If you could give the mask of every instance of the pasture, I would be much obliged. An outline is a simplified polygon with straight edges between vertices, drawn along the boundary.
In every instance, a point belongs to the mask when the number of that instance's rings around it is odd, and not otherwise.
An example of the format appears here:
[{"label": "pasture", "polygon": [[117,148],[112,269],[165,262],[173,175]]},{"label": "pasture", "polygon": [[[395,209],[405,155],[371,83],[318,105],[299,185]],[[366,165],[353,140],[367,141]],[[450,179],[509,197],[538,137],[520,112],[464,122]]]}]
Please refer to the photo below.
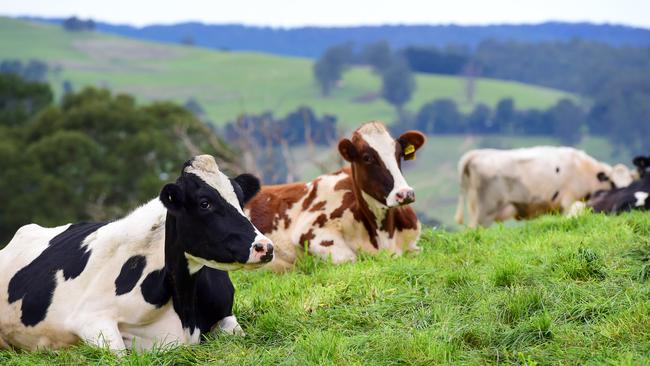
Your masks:
[{"label": "pasture", "polygon": [[452,233],[427,229],[422,238],[423,254],[395,259],[385,255],[362,258],[358,263],[336,266],[308,257],[301,258],[294,272],[280,275],[260,270],[252,272],[233,272],[232,277],[237,289],[235,312],[248,336],[242,338],[220,335],[201,345],[129,355],[119,360],[107,351],[81,346],[58,352],[0,352],[0,365],[56,364],[61,365],[96,364],[148,365],[221,364],[251,365],[272,364],[300,365],[491,364],[597,364],[638,365],[650,362],[650,217],[645,213],[633,213],[612,217],[591,214],[576,219],[548,216],[512,228],[496,225],[490,228]]},{"label": "pasture", "polygon": [[[101,33],[70,33],[57,26],[33,23],[0,17],[0,59],[39,59],[47,62],[51,68],[48,78],[57,94],[61,95],[63,82],[69,80],[76,91],[85,86],[107,87],[117,92],[131,93],[144,101],[165,99],[183,103],[194,97],[205,110],[208,119],[217,125],[222,125],[244,113],[260,113],[271,110],[279,117],[303,105],[311,106],[318,114],[332,113],[338,117],[340,126],[349,129],[369,120],[382,119],[390,123],[395,119],[394,109],[382,99],[378,92],[381,86],[380,78],[365,67],[354,67],[346,73],[340,86],[327,98],[321,97],[312,75],[312,60],[247,52],[216,51],[192,47],[138,41]],[[484,103],[493,107],[501,98],[512,97],[518,108],[547,108],[563,97],[578,98],[571,94],[551,89],[513,82],[479,78],[476,83],[475,103]],[[465,80],[461,77],[430,75],[416,75],[417,89],[406,109],[415,112],[425,103],[438,98],[449,98],[455,100],[463,111],[468,112],[473,106],[464,97]]]}]

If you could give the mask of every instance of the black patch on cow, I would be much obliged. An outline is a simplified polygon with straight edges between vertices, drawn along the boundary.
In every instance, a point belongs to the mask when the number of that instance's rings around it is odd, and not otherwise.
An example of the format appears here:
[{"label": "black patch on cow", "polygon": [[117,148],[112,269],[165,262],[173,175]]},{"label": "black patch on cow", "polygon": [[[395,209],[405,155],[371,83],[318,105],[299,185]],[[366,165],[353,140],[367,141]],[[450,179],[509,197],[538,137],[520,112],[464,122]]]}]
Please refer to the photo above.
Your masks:
[{"label": "black patch on cow", "polygon": [[8,302],[13,303],[22,299],[21,312],[21,321],[26,326],[34,326],[45,318],[52,299],[56,284],[56,273],[62,271],[65,280],[73,279],[79,276],[85,268],[92,252],[81,244],[85,238],[107,223],[79,223],[71,225],[63,232],[51,239],[47,248],[35,259],[16,273],[10,280],[8,288]]},{"label": "black patch on cow", "polygon": [[232,315],[232,310],[234,299],[235,290],[227,272],[205,267],[197,273],[196,286],[197,309],[198,315],[198,326],[202,333],[210,332],[219,320]]},{"label": "black patch on cow", "polygon": [[558,173],[560,172],[560,168],[558,167],[556,167],[556,171],[555,169],[556,173]]},{"label": "black patch on cow", "polygon": [[558,197],[559,193],[559,191],[556,191],[553,195],[551,200],[553,201],[554,200]]},{"label": "black patch on cow", "polygon": [[131,291],[141,277],[145,266],[146,266],[146,257],[139,255],[130,257],[124,264],[118,276],[115,281],[116,291],[116,295],[122,295]]},{"label": "black patch on cow", "polygon": [[141,292],[145,300],[149,303],[159,308],[169,302],[171,295],[167,280],[167,273],[164,268],[152,272],[147,275],[141,284]]}]

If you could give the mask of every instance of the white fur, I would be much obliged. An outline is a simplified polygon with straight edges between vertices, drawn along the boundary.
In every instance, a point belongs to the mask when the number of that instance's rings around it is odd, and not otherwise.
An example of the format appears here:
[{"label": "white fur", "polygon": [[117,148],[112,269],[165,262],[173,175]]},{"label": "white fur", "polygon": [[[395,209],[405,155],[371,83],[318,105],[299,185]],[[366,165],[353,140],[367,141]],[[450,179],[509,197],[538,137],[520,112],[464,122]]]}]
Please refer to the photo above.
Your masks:
[{"label": "white fur", "polygon": [[[487,149],[473,150],[463,155],[458,166],[461,188],[455,221],[462,224],[465,196],[468,204],[469,227],[488,226],[497,219],[504,220],[512,217],[516,212],[511,204],[546,206],[558,209],[565,213],[570,213],[572,204],[593,192],[612,188],[610,182],[600,182],[597,178],[597,173],[602,172],[621,185],[631,182],[626,178],[625,167],[618,164],[615,169],[609,165],[596,160],[582,151],[567,147],[538,146],[540,147],[507,150]],[[631,178],[631,173],[627,169],[627,177]],[[464,173],[469,170],[469,176]]]},{"label": "white fur", "polygon": [[407,183],[399,167],[395,158],[396,146],[396,142],[385,129],[369,128],[358,131],[368,145],[376,151],[393,179],[393,185],[392,189],[386,198],[386,205],[389,207],[394,207],[399,205],[396,196],[399,191],[412,189]]},{"label": "white fur", "polygon": [[642,207],[644,206],[649,195],[649,193],[641,191],[639,191],[634,193],[634,196],[636,199],[635,207]]}]

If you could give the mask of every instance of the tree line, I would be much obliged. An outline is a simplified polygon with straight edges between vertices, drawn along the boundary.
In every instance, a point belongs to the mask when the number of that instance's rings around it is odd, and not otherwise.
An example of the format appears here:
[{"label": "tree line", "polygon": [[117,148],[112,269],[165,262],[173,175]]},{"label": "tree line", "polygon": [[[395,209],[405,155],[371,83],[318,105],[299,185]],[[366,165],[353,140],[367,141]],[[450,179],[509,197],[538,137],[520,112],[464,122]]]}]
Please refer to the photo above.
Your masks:
[{"label": "tree line", "polygon": [[[410,98],[416,86],[411,72],[457,75],[465,77],[467,99],[472,102],[475,77],[486,77],[516,81],[555,88],[579,94],[588,99],[587,105],[578,106],[571,100],[560,101],[553,113],[540,111],[519,111],[518,123],[508,128],[499,128],[501,133],[547,134],[552,130],[558,132],[563,125],[565,141],[574,141],[586,132],[595,135],[607,137],[613,145],[633,153],[647,153],[650,149],[650,140],[645,137],[650,131],[650,47],[615,47],[605,44],[583,41],[528,43],[489,40],[481,42],[475,49],[461,46],[436,47],[410,46],[392,52],[387,42],[379,42],[365,45],[358,50],[349,43],[329,48],[315,63],[314,74],[325,96],[340,81],[347,66],[363,64],[371,66],[382,78],[382,97],[397,108],[399,119],[403,122],[405,115],[403,108]],[[477,124],[473,122],[456,125],[463,118],[456,118],[451,111],[436,118],[439,129],[460,131],[485,129],[488,133],[497,128],[492,124],[489,128],[467,127]],[[428,110],[452,110],[449,100],[427,105]],[[472,114],[472,121],[480,120],[486,113],[486,106],[476,105]],[[560,117],[548,117],[552,114],[566,116],[573,114],[574,121],[550,122]]]},{"label": "tree line", "polygon": [[223,168],[230,173],[242,171],[237,154],[210,129],[190,112],[174,103],[158,102],[144,105],[136,102],[133,97],[123,94],[114,95],[103,89],[87,88],[79,92],[66,94],[59,103],[55,103],[50,87],[45,83],[26,81],[14,74],[0,74],[0,201],[3,205],[0,215],[0,247],[7,243],[17,228],[32,221],[44,226],[60,225],[81,220],[106,220],[121,216],[127,211],[155,196],[163,184],[176,176],[182,163],[193,155],[206,152],[215,155]]}]

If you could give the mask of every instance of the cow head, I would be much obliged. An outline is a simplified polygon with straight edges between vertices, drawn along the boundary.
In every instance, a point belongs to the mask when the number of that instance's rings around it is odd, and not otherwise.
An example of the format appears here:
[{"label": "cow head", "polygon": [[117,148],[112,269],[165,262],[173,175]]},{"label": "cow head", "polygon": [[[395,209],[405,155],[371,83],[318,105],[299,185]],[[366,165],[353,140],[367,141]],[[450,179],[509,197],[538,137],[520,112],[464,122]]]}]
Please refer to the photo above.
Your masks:
[{"label": "cow head", "polygon": [[[634,174],[628,167],[623,164],[616,164],[615,166],[610,168],[607,165],[607,173],[601,171],[597,175],[597,179],[601,182],[605,183],[608,182],[610,186],[609,188],[621,188],[626,187],[632,183],[634,179]],[[603,189],[607,189],[605,186]]]},{"label": "cow head", "polygon": [[639,178],[643,178],[645,176],[647,167],[648,168],[650,168],[650,156],[638,156],[633,159],[633,163],[637,168],[637,170]]},{"label": "cow head", "polygon": [[273,257],[273,246],[270,240],[260,233],[243,213],[242,206],[260,190],[259,180],[251,175],[245,173],[231,180],[220,171],[213,157],[209,155],[200,155],[185,163],[181,175],[175,183],[165,185],[160,194],[160,199],[168,211],[166,236],[172,235],[177,239],[175,245],[180,245],[184,254],[188,261],[191,270],[199,270],[203,265],[222,270],[232,270],[244,267],[257,267],[270,261]]},{"label": "cow head", "polygon": [[401,159],[413,159],[417,150],[425,143],[426,139],[420,131],[407,131],[397,139],[392,138],[385,127],[381,122],[370,122],[363,125],[353,133],[352,139],[342,139],[339,143],[338,148],[341,155],[344,159],[351,163],[354,182],[365,195],[369,195],[384,206],[393,207],[408,204],[414,202],[415,198],[414,190],[408,185],[401,171]]}]

